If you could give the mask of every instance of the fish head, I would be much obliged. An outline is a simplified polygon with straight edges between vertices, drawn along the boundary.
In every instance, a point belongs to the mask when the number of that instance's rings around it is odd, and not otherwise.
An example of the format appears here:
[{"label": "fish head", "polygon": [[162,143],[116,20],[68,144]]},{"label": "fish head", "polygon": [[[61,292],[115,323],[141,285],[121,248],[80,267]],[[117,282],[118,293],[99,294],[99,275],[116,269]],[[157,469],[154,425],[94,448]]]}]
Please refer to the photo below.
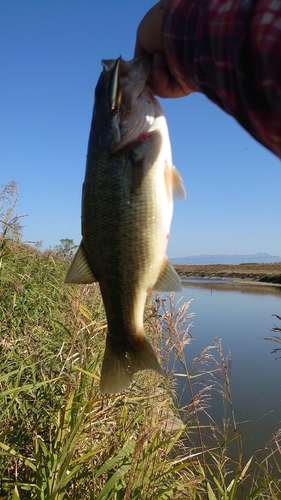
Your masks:
[{"label": "fish head", "polygon": [[103,70],[99,78],[95,91],[95,101],[92,128],[93,138],[97,147],[101,150],[109,153],[113,153],[136,141],[149,132],[155,118],[163,114],[161,107],[147,84],[147,80],[150,72],[151,64],[151,56],[141,56],[129,61],[125,61],[120,57],[115,60],[102,60]]}]

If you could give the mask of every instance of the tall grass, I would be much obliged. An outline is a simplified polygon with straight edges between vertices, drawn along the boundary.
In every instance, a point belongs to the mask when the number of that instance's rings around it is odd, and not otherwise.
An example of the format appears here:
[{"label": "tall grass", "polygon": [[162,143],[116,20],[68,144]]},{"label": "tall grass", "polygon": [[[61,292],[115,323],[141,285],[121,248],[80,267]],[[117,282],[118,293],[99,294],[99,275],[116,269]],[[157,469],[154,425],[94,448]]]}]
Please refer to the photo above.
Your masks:
[{"label": "tall grass", "polygon": [[[272,337],[266,337],[265,340],[276,343],[280,345],[281,343],[281,327],[279,322],[279,326],[276,326],[276,325],[270,330],[276,334]],[[274,354],[278,354],[277,358],[280,359],[280,357],[281,347],[276,347],[272,349],[271,353]],[[274,314],[273,316],[279,320],[280,322],[281,320],[281,316]]]},{"label": "tall grass", "polygon": [[[145,328],[167,373],[166,379],[150,371],[138,373],[131,387],[125,394],[108,397],[99,394],[100,367],[105,345],[106,319],[98,286],[67,286],[62,283],[69,263],[51,252],[41,253],[29,246],[16,242],[9,242],[9,249],[0,271],[0,389],[0,498],[18,500],[51,500],[74,499],[78,500],[165,499],[281,499],[280,465],[281,435],[279,430],[266,445],[263,455],[244,460],[243,451],[243,437],[237,427],[230,389],[230,354],[225,357],[220,342],[216,340],[188,367],[183,354],[183,347],[193,340],[189,332],[192,317],[188,312],[189,303],[175,305],[173,295],[165,301],[159,296],[148,298],[145,314]],[[214,422],[208,412],[214,392],[219,393],[223,403],[223,414],[221,423]],[[179,409],[177,390],[178,375],[185,379],[190,395],[190,403]],[[235,442],[237,459],[229,458],[229,451]]]}]

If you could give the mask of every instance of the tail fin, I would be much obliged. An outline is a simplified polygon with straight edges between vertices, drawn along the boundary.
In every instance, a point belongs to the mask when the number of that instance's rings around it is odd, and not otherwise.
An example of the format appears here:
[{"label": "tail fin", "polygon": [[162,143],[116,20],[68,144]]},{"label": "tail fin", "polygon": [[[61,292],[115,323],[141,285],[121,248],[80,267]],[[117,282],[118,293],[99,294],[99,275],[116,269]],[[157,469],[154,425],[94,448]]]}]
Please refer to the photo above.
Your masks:
[{"label": "tail fin", "polygon": [[164,374],[159,364],[152,346],[147,338],[143,337],[141,342],[129,349],[122,346],[108,336],[107,336],[105,353],[101,370],[100,389],[101,393],[114,394],[122,392],[126,390],[132,382],[134,373],[141,370],[150,369],[154,370],[163,376]]}]

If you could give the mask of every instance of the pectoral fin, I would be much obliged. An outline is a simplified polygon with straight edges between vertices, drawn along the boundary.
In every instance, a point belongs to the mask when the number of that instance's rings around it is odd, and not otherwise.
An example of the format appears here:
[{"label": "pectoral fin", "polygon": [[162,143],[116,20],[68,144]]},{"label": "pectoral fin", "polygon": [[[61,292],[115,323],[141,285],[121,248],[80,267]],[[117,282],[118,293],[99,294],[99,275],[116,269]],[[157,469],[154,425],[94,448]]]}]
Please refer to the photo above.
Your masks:
[{"label": "pectoral fin", "polygon": [[83,241],[82,241],[77,251],[69,269],[65,279],[65,283],[86,284],[90,284],[97,281],[89,265],[87,257],[85,251],[83,247]]},{"label": "pectoral fin", "polygon": [[167,257],[165,257],[161,271],[157,280],[154,286],[153,285],[153,290],[158,292],[171,291],[182,291],[183,287],[179,277],[172,265],[169,261]]},{"label": "pectoral fin", "polygon": [[173,166],[172,169],[171,173],[172,183],[172,189],[174,197],[180,200],[184,200],[186,197],[186,191],[181,176],[175,166]]}]

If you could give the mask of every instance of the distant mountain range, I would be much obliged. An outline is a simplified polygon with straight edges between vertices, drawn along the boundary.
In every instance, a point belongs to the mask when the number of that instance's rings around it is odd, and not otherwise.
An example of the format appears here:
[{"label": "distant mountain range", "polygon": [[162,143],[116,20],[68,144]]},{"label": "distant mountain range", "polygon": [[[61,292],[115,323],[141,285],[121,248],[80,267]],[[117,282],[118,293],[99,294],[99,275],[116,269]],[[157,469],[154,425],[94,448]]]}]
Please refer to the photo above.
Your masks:
[{"label": "distant mountain range", "polygon": [[243,263],[273,263],[281,261],[281,256],[273,256],[267,253],[257,253],[255,254],[242,255],[236,254],[229,255],[227,254],[211,255],[205,254],[194,256],[183,257],[171,259],[170,260],[173,264],[192,265],[200,265],[221,264],[235,264],[237,265]]}]

